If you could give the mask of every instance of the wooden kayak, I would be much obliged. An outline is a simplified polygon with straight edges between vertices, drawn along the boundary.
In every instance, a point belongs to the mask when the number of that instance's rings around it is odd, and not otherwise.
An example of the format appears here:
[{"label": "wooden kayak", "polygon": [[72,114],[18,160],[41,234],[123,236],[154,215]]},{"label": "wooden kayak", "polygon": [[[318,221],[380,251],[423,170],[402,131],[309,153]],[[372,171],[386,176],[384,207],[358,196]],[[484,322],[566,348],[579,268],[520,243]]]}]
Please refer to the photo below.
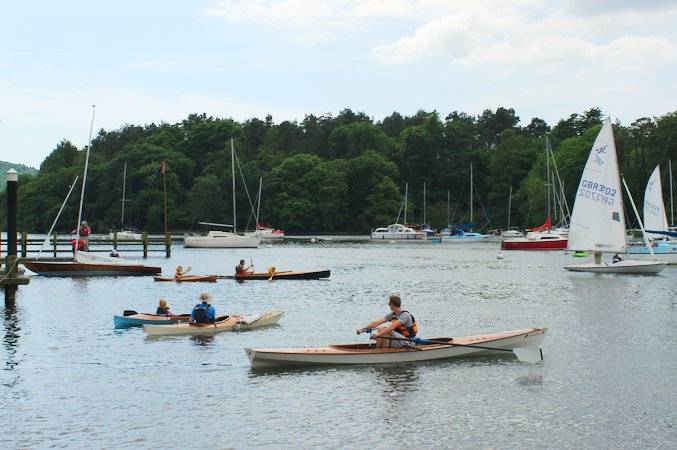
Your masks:
[{"label": "wooden kayak", "polygon": [[[253,369],[294,366],[323,365],[338,365],[404,363],[463,357],[505,354],[503,351],[445,345],[434,343],[405,348],[370,348],[369,344],[352,344],[332,345],[315,348],[246,348],[245,350]],[[430,340],[450,342],[466,345],[477,345],[491,348],[512,350],[525,347],[538,347],[544,338],[547,328],[531,328],[518,330],[451,338],[447,337],[433,338]]]},{"label": "wooden kayak", "polygon": [[79,263],[74,261],[58,262],[24,261],[23,263],[26,268],[42,276],[67,277],[98,276],[141,276],[158,274],[162,271],[160,267],[147,266],[139,264],[113,264],[97,263],[93,264],[83,263]]},{"label": "wooden kayak", "polygon": [[321,270],[319,271],[279,271],[272,274],[272,279],[270,273],[266,272],[236,275],[230,275],[222,276],[219,278],[242,280],[305,280],[326,278],[330,278],[330,270]]},{"label": "wooden kayak", "polygon": [[186,323],[182,323],[166,325],[143,324],[144,331],[150,336],[171,335],[189,334],[187,335],[206,334],[210,334],[234,330],[241,331],[273,325],[277,324],[283,315],[283,311],[269,311],[259,314],[244,316],[237,315],[218,317],[214,324],[190,325]]},{"label": "wooden kayak", "polygon": [[167,282],[171,281],[180,282],[216,282],[218,275],[186,275],[181,277],[169,277],[155,276],[153,281],[160,282]]},{"label": "wooden kayak", "polygon": [[187,322],[191,314],[184,314],[173,316],[167,316],[144,313],[136,313],[138,314],[122,315],[114,315],[114,328],[126,328],[138,326],[142,326],[145,324],[163,325],[174,324],[181,322]]}]

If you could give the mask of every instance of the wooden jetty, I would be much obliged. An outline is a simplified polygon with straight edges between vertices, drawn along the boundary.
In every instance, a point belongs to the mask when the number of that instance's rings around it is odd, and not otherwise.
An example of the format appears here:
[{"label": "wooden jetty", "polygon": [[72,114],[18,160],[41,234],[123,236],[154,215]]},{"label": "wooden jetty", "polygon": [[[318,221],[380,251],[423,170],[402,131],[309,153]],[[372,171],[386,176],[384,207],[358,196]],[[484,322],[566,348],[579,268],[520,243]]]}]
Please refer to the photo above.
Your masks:
[{"label": "wooden jetty", "polygon": [[0,273],[0,286],[4,288],[5,292],[5,306],[10,308],[14,307],[17,289],[21,285],[25,285],[29,283],[29,278],[19,276],[17,268],[18,264],[17,257],[17,204],[18,182],[18,174],[14,169],[10,169],[7,173],[6,180],[7,188],[7,229],[8,233],[7,246],[7,256],[5,262],[5,271]]}]

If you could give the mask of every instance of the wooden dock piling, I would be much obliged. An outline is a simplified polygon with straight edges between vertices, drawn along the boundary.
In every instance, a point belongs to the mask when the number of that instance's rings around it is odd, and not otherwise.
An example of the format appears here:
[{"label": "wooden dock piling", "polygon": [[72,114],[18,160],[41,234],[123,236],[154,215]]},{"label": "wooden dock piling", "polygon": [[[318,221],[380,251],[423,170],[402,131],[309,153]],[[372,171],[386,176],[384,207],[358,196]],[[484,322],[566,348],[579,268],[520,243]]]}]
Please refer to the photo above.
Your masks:
[{"label": "wooden dock piling", "polygon": [[[17,265],[17,204],[18,182],[18,174],[14,169],[10,169],[7,173],[6,179],[7,185],[6,189],[7,195],[7,254],[5,262],[5,271],[0,277],[0,286],[3,286],[5,290],[5,306],[10,308],[15,306],[16,291],[19,285],[28,284],[30,279],[18,276]],[[22,234],[22,245],[25,240]]]}]

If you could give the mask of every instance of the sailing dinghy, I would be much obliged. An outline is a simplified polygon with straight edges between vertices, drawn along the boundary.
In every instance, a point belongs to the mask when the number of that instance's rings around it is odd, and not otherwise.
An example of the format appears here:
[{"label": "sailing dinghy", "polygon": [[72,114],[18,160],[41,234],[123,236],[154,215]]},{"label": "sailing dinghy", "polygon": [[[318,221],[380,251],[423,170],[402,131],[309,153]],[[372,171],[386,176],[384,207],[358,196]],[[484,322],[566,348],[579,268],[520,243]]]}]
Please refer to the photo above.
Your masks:
[{"label": "sailing dinghy", "polygon": [[614,263],[606,263],[602,257],[602,253],[624,253],[626,249],[626,233],[624,212],[615,144],[611,122],[608,118],[603,124],[590,153],[581,177],[571,218],[568,245],[569,250],[575,252],[585,251],[594,252],[594,262],[565,266],[567,270],[581,272],[635,274],[656,274],[665,268],[666,263],[658,261],[637,261],[625,260]]}]

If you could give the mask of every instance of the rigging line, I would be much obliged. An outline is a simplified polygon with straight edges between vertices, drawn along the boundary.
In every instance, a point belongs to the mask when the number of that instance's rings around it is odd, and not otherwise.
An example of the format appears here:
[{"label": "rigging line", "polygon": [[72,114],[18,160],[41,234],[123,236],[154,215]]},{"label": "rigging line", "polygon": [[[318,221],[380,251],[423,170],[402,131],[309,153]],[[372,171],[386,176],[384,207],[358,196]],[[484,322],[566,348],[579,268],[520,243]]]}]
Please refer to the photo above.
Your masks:
[{"label": "rigging line", "polygon": [[236,162],[242,179],[245,190],[251,209],[252,213],[255,209],[249,193],[241,167],[238,156],[236,151],[234,151],[235,159]]},{"label": "rigging line", "polygon": [[404,204],[406,196],[403,198],[401,203],[400,208],[398,212],[397,217],[395,221],[395,223],[399,223],[399,219],[404,206]]},{"label": "rigging line", "polygon": [[[462,197],[464,193],[465,183],[464,183],[460,193],[459,194],[458,198],[453,210],[452,211],[450,217],[455,217],[455,214],[458,207],[460,203]],[[447,224],[448,227],[451,224]]]}]

